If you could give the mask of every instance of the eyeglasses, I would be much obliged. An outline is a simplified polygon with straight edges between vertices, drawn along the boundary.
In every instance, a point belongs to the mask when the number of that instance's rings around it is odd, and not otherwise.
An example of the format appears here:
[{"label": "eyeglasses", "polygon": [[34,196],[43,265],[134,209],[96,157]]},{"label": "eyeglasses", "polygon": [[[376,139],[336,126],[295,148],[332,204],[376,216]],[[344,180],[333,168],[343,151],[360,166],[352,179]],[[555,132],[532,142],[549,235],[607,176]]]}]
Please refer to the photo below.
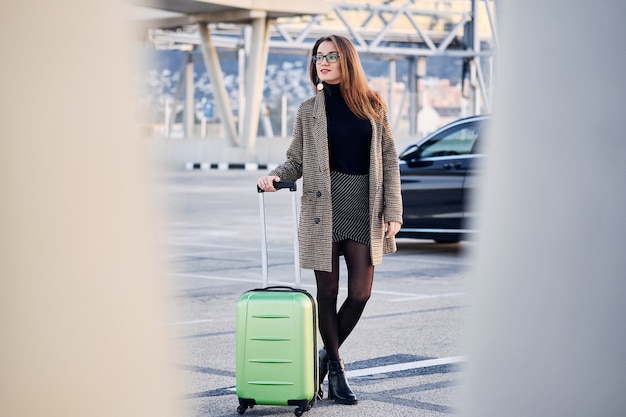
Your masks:
[{"label": "eyeglasses", "polygon": [[326,55],[319,54],[311,56],[314,63],[318,64],[322,64],[324,59],[330,64],[332,63],[336,63],[337,62],[339,58],[339,54],[337,53],[330,53]]}]

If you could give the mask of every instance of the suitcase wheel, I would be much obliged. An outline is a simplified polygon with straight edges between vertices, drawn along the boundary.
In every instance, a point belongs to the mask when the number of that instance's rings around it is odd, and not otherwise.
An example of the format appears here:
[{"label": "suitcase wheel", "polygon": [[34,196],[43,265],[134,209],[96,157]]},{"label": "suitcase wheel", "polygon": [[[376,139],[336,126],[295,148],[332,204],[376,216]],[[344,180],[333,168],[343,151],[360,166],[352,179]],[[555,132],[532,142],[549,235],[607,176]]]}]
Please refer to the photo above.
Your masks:
[{"label": "suitcase wheel", "polygon": [[242,416],[249,407],[250,409],[254,408],[254,405],[241,405],[237,407],[237,413]]},{"label": "suitcase wheel", "polygon": [[296,417],[301,417],[304,413],[305,412],[310,410],[314,404],[315,403],[315,399],[314,399],[310,401],[298,401],[298,407],[295,409],[294,413]]},{"label": "suitcase wheel", "polygon": [[237,408],[237,412],[239,415],[243,415],[248,408],[252,409],[253,408],[255,404],[254,400],[247,400],[239,398],[239,404],[240,404]]}]

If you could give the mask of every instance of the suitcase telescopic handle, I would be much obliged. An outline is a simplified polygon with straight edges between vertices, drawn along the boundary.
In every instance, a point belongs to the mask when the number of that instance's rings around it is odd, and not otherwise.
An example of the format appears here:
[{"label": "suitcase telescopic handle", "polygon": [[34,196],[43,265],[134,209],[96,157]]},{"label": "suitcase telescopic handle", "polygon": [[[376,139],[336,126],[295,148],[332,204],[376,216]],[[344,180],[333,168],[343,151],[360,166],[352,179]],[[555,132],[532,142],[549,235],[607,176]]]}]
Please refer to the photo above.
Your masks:
[{"label": "suitcase telescopic handle", "polygon": [[[274,188],[277,190],[284,189],[288,189],[293,192],[297,191],[296,184],[297,183],[290,181],[279,181],[277,182],[273,182]],[[260,193],[266,192],[262,189],[261,189],[257,184],[257,192]]]},{"label": "suitcase telescopic handle", "polygon": [[[293,249],[294,253],[295,287],[299,289],[301,286],[301,272],[299,258],[299,245],[297,233],[298,221],[296,195],[296,182],[287,181],[273,182],[275,190],[286,188],[291,191],[291,199],[293,222]],[[267,244],[265,216],[264,191],[257,184],[257,192],[259,196],[259,204],[261,224],[261,235],[262,269],[263,287],[267,287],[269,283],[268,273]]]}]

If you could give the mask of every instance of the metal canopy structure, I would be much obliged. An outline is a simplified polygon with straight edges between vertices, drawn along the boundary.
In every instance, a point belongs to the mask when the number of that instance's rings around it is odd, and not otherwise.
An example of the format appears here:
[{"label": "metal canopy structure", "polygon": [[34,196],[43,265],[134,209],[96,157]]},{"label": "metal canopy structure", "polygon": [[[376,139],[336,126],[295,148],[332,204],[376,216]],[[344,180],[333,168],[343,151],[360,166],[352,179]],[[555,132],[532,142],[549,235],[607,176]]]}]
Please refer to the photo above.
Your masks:
[{"label": "metal canopy structure", "polygon": [[[217,105],[224,125],[227,138],[231,146],[245,150],[244,159],[253,159],[262,96],[263,78],[266,70],[269,48],[270,30],[278,18],[300,16],[330,11],[330,7],[311,6],[311,2],[300,0],[172,0],[136,0],[135,3],[143,8],[136,10],[136,22],[143,28],[178,28],[191,25],[195,28],[196,43],[201,45],[204,61],[215,92]],[[249,38],[246,75],[245,93],[247,108],[240,110],[241,129],[237,132],[232,111],[229,105],[227,93],[223,80],[216,45],[213,39],[211,24],[226,23],[248,26],[251,30]],[[193,94],[187,94],[186,113],[186,135],[190,136],[193,123]],[[193,76],[187,76],[188,85]],[[192,75],[191,61],[188,68]]]},{"label": "metal canopy structure", "polygon": [[[409,121],[417,118],[417,79],[425,74],[425,58],[432,56],[449,56],[463,59],[468,69],[468,78],[474,114],[491,110],[491,90],[483,73],[481,58],[486,59],[488,69],[498,44],[495,16],[495,0],[390,0],[368,3],[288,1],[272,0],[199,1],[185,0],[159,0],[149,3],[145,0],[135,0],[135,4],[151,5],[153,15],[142,20],[143,26],[149,30],[148,38],[158,48],[165,49],[201,47],[210,78],[215,88],[218,105],[231,144],[254,151],[260,108],[262,85],[269,51],[308,51],[319,36],[337,33],[350,37],[360,53],[383,57],[391,61],[406,59],[409,63]],[[247,59],[245,67],[245,112],[237,134],[221,78],[216,48],[227,48],[245,51]],[[414,125],[409,128],[413,134],[416,129]]]},{"label": "metal canopy structure", "polygon": [[330,4],[328,7],[320,6],[309,1],[299,0],[132,0],[132,4],[170,13],[156,13],[152,15],[145,13],[140,18],[148,27],[167,28],[195,24],[200,22],[215,23],[233,22],[238,23],[245,22],[263,15],[271,19],[326,13],[330,10]]}]

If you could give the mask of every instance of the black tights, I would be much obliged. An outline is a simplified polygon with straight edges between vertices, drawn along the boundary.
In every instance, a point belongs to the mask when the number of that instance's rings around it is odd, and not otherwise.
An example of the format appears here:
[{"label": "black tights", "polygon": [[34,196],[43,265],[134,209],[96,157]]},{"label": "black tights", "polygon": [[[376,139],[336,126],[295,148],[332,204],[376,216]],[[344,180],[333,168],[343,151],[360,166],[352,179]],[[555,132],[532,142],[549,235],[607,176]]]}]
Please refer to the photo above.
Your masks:
[{"label": "black tights", "polygon": [[[374,272],[374,267],[371,262],[369,246],[350,240],[346,240],[339,242],[333,242],[332,249],[332,272],[314,271],[317,283],[317,296],[319,315],[319,330],[330,360],[340,360],[339,348],[355,327],[371,294]],[[338,312],[337,310],[337,302],[339,286],[339,255],[341,251],[344,255],[348,273],[348,295]]]}]

